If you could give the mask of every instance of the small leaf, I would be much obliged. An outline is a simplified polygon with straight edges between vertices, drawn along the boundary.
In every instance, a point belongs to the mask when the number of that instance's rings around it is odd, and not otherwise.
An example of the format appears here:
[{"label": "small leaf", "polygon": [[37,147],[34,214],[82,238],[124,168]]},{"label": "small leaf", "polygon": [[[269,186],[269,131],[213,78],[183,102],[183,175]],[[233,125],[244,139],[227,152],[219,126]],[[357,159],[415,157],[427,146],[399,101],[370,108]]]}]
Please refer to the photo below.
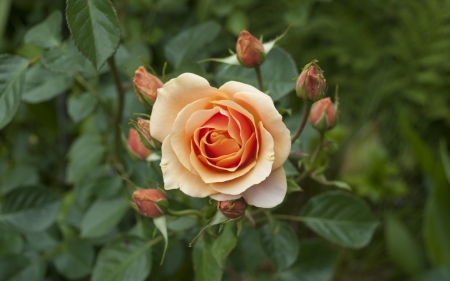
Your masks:
[{"label": "small leaf", "polygon": [[355,248],[355,249],[363,247],[369,243],[375,230],[379,223],[373,215],[365,202],[354,196],[348,193],[340,191],[331,191],[312,197],[303,208],[301,212],[302,221],[311,229],[324,238],[328,240],[344,247]]},{"label": "small leaf", "polygon": [[226,217],[219,211],[217,211],[214,216],[210,221],[194,238],[189,245],[189,246],[193,246],[192,245],[197,238],[201,235],[203,231],[212,226],[220,224],[231,221],[233,220]]},{"label": "small leaf", "polygon": [[88,93],[84,93],[84,94],[77,96],[72,95],[67,99],[67,103],[68,113],[72,120],[77,123],[89,116],[94,110],[97,104],[97,100],[93,95]]},{"label": "small leaf", "polygon": [[81,222],[81,236],[84,237],[91,238],[100,237],[107,234],[113,227],[117,225],[124,215],[129,208],[127,202],[121,198],[115,198],[106,200],[100,199],[94,202],[91,206],[86,212]]},{"label": "small leaf", "polygon": [[152,257],[150,249],[152,242],[146,242],[142,239],[138,237],[130,235],[126,235],[116,239],[100,250],[94,268],[92,276],[92,281],[141,281],[145,280],[151,271]]},{"label": "small leaf", "polygon": [[273,221],[266,224],[261,228],[260,232],[263,249],[269,259],[274,265],[278,272],[289,267],[295,262],[299,253],[299,245],[297,236],[290,226],[283,222]]},{"label": "small leaf", "polygon": [[115,9],[109,0],[67,0],[67,8],[66,13],[68,25],[71,31],[72,37],[77,47],[92,63],[98,71],[106,60],[113,55],[118,47],[120,39],[120,28]]},{"label": "small leaf", "polygon": [[228,255],[234,248],[237,244],[237,240],[235,235],[232,229],[232,224],[228,224],[224,226],[223,230],[218,238],[214,240],[212,247],[212,254],[221,268],[224,268],[226,263],[225,262]]},{"label": "small leaf", "polygon": [[90,272],[93,264],[94,258],[94,250],[88,241],[82,240],[69,240],[65,242],[65,243],[63,252],[55,257],[54,261],[56,269],[64,276],[69,279],[78,279],[87,276]]},{"label": "small leaf", "polygon": [[207,235],[206,235],[196,243],[194,247],[193,254],[193,258],[195,277],[194,281],[220,281],[222,276],[222,271],[216,261],[211,251],[212,247],[212,243]]},{"label": "small leaf", "polygon": [[303,192],[303,189],[292,179],[287,179],[287,194],[289,194],[295,192]]},{"label": "small leaf", "polygon": [[160,265],[162,265],[164,261],[165,255],[167,250],[168,242],[167,226],[166,222],[166,218],[163,214],[162,216],[153,219],[153,221],[156,227],[161,233],[163,235],[165,244],[163,254],[162,256]]},{"label": "small leaf", "polygon": [[50,48],[58,46],[61,42],[62,13],[57,10],[53,12],[42,22],[28,30],[24,37],[24,42],[28,44],[32,44],[44,48]]},{"label": "small leaf", "polygon": [[28,61],[25,59],[17,56],[6,54],[2,54],[0,57],[0,129],[7,125],[13,118],[19,106],[21,99],[23,86],[25,79],[25,71],[28,66]]}]

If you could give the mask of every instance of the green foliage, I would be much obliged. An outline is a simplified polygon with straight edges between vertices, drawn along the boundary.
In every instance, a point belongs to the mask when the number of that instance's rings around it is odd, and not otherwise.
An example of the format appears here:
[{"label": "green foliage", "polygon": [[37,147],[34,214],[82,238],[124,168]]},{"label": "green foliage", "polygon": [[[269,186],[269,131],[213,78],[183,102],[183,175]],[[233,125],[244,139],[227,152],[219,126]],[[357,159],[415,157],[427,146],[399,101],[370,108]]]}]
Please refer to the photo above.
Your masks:
[{"label": "green foliage", "polygon": [[61,11],[55,11],[49,15],[46,20],[39,24],[28,30],[24,37],[24,42],[38,46],[44,48],[50,48],[58,46],[61,42],[61,31],[62,21],[63,17]]}]

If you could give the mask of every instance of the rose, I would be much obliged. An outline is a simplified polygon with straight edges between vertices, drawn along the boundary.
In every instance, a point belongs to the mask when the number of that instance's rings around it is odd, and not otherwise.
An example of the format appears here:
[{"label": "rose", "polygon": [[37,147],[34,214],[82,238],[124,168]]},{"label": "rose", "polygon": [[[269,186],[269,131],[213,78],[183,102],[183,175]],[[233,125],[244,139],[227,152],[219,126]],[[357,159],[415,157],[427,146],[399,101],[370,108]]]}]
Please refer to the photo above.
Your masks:
[{"label": "rose", "polygon": [[283,201],[287,187],[285,172],[282,166],[290,151],[290,133],[284,124],[270,97],[252,86],[238,82],[228,82],[218,89],[210,86],[206,79],[193,74],[185,73],[171,80],[158,90],[158,98],[154,105],[150,121],[150,130],[152,137],[162,143],[162,153],[161,166],[163,174],[165,189],[181,189],[185,194],[195,197],[210,197],[220,201],[236,199],[243,196],[250,205],[269,208],[277,205]]}]

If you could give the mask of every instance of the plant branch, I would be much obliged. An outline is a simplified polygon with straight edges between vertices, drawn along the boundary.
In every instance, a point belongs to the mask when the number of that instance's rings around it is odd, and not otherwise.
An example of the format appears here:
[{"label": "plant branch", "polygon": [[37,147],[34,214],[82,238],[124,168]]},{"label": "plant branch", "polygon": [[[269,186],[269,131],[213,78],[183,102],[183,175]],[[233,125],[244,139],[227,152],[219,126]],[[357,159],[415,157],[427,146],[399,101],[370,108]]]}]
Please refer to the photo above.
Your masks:
[{"label": "plant branch", "polygon": [[260,68],[261,67],[257,66],[255,67],[254,68],[256,73],[258,84],[259,90],[263,92],[264,92],[263,87],[263,82]]},{"label": "plant branch", "polygon": [[113,147],[114,161],[119,163],[120,155],[121,138],[120,133],[120,122],[122,118],[123,109],[124,101],[124,89],[122,86],[117,68],[115,62],[114,56],[108,57],[108,63],[110,70],[112,76],[116,87],[117,93],[117,109],[115,113],[113,121],[114,133],[114,143]]},{"label": "plant branch", "polygon": [[298,137],[299,137],[303,130],[306,124],[312,104],[308,102],[305,102],[305,107],[304,111],[303,116],[300,123],[298,128],[294,135],[293,135],[291,139],[291,143],[293,144]]}]

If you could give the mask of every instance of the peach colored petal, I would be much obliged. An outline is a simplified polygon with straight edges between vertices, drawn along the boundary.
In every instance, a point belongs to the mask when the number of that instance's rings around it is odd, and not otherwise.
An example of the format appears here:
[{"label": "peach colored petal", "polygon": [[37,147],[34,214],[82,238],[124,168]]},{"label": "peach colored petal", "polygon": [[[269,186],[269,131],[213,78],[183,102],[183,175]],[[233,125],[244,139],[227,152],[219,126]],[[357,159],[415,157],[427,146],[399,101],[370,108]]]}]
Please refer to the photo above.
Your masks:
[{"label": "peach colored petal", "polygon": [[225,167],[234,165],[238,167],[246,163],[250,156],[252,156],[255,152],[256,154],[256,134],[254,133],[249,139],[240,152],[235,155],[222,159],[221,159],[215,164],[218,166]]},{"label": "peach colored petal", "polygon": [[205,147],[208,157],[214,158],[229,154],[239,152],[240,148],[239,144],[233,139],[228,138],[222,134],[216,132],[211,134],[215,141],[211,144],[206,144],[206,147]]},{"label": "peach colored petal", "polygon": [[260,91],[256,88],[250,85],[239,82],[234,81],[230,81],[221,86],[219,89],[220,90],[224,92],[228,95],[230,99],[233,99],[234,94],[238,93],[239,92],[249,92],[253,93],[267,95]]},{"label": "peach colored petal", "polygon": [[267,130],[274,138],[275,158],[273,165],[273,169],[276,169],[284,163],[290,153],[291,147],[290,132],[282,121],[282,117],[276,109],[271,98],[267,95],[260,92],[259,94],[254,92],[242,92],[234,94],[233,98],[234,101],[247,109],[253,108],[258,113],[258,118],[264,125]]},{"label": "peach colored petal", "polygon": [[[192,136],[195,130],[200,127],[210,127],[214,126],[211,123],[215,120],[211,120],[213,116],[218,115],[220,108],[216,107],[209,109],[198,110],[193,102],[191,105],[189,105],[179,113],[179,118],[178,116],[173,126],[183,126],[182,128],[174,127],[173,131],[177,130],[181,131],[183,128],[186,136]],[[224,124],[220,124],[219,122],[214,122],[214,124],[220,127],[225,129],[228,122],[228,117],[224,116],[226,119]],[[204,126],[204,124],[209,122],[209,125]],[[209,102],[204,105],[207,106],[209,105]]]},{"label": "peach colored petal", "polygon": [[164,84],[162,88],[158,89],[158,94],[152,112],[150,122],[150,132],[153,138],[154,138],[161,142],[170,134],[173,125],[178,113],[187,105],[197,100],[209,97],[220,99],[228,99],[228,96],[223,92],[210,86],[207,80],[201,77],[191,73],[185,73]]},{"label": "peach colored petal", "polygon": [[254,127],[245,116],[238,111],[235,110],[231,108],[229,108],[229,112],[238,125],[240,130],[240,136],[242,140],[242,142],[246,142],[252,134],[254,130]]},{"label": "peach colored petal", "polygon": [[214,194],[210,195],[210,199],[211,198],[215,200],[220,201],[233,200],[238,199],[242,197],[242,194],[235,195],[231,195],[219,193]]},{"label": "peach colored petal", "polygon": [[256,165],[249,171],[245,174],[240,177],[224,182],[211,182],[211,187],[215,190],[221,193],[229,194],[233,195],[241,193],[253,185],[258,184],[267,178],[272,170],[272,167],[275,156],[274,155],[274,144],[273,139],[269,132],[265,129],[263,124],[260,121],[259,125],[260,135],[261,133],[260,142],[260,147],[259,158],[256,162]]},{"label": "peach colored petal", "polygon": [[286,174],[283,167],[273,170],[269,177],[261,183],[252,186],[243,193],[243,197],[245,198],[248,204],[263,208],[271,208],[276,206],[282,202],[286,194],[287,188]]},{"label": "peach colored petal", "polygon": [[166,190],[175,189],[179,189],[186,194],[193,197],[205,197],[218,192],[211,189],[210,185],[203,182],[201,178],[189,172],[178,160],[178,158],[174,151],[168,138],[170,138],[170,134],[164,140],[161,148],[162,152],[161,166],[163,174],[164,183],[164,187]]}]

